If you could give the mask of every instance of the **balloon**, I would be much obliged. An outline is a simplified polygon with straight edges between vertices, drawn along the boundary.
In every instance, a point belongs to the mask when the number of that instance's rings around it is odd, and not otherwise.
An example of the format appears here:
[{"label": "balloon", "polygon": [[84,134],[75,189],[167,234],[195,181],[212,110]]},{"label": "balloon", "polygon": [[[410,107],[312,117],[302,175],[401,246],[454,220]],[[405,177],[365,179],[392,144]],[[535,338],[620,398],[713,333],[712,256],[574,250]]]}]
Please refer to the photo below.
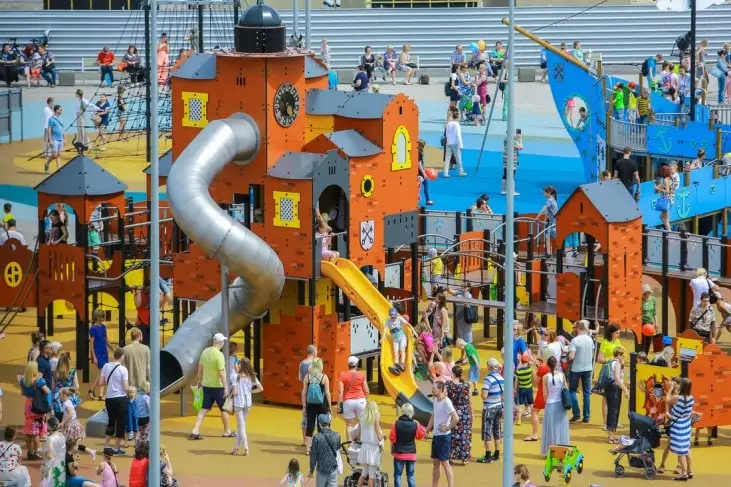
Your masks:
[{"label": "balloon", "polygon": [[475,42],[471,42],[469,46],[472,52],[473,51],[478,51],[479,49],[478,44]]},{"label": "balloon", "polygon": [[435,169],[431,168],[427,168],[426,170],[425,168],[425,172],[427,179],[432,180],[433,180],[437,179],[438,175],[438,173]]},{"label": "balloon", "polygon": [[655,326],[652,324],[644,324],[642,328],[642,334],[647,337],[651,337],[654,336],[655,332]]},{"label": "balloon", "polygon": [[479,40],[477,43],[478,47],[480,51],[484,51],[486,48],[486,44],[484,40]]}]

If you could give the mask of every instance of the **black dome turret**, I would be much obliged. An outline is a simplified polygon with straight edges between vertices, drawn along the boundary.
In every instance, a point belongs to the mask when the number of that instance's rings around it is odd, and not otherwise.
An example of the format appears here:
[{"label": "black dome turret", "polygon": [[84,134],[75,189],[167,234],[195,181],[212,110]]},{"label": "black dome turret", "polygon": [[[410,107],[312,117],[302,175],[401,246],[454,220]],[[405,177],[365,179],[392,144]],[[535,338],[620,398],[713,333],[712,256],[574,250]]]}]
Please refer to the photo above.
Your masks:
[{"label": "black dome turret", "polygon": [[247,8],[235,29],[235,47],[237,52],[252,53],[274,53],[284,51],[286,46],[286,28],[283,24],[279,15],[276,10],[269,6],[264,4],[263,0],[258,0],[256,5]]}]

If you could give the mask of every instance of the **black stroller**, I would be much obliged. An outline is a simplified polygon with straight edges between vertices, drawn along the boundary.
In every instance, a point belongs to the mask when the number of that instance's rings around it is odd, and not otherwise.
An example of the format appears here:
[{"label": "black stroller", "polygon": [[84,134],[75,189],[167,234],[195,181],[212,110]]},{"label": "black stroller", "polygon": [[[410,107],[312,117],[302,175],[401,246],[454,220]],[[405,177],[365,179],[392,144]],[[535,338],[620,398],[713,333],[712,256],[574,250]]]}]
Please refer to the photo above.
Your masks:
[{"label": "black stroller", "polygon": [[615,454],[614,466],[615,464],[615,476],[622,477],[625,472],[625,467],[620,463],[622,458],[626,456],[630,467],[640,469],[644,469],[644,478],[648,480],[652,480],[656,477],[657,471],[655,464],[655,458],[654,449],[658,447],[660,443],[660,439],[662,434],[660,428],[652,417],[645,416],[634,412],[630,412],[629,416],[636,429],[636,434],[631,445],[623,446],[611,452]]}]

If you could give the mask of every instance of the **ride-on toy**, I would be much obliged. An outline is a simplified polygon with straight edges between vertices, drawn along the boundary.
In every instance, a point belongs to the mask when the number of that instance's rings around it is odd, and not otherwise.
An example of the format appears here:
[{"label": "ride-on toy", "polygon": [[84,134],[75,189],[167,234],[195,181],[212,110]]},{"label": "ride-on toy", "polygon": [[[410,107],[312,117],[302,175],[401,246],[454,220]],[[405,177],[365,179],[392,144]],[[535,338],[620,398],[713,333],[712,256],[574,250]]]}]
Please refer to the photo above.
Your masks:
[{"label": "ride-on toy", "polygon": [[550,481],[553,470],[560,471],[567,485],[571,482],[572,472],[582,473],[584,466],[584,456],[576,446],[566,445],[551,445],[547,454],[544,468],[544,478],[546,482]]}]

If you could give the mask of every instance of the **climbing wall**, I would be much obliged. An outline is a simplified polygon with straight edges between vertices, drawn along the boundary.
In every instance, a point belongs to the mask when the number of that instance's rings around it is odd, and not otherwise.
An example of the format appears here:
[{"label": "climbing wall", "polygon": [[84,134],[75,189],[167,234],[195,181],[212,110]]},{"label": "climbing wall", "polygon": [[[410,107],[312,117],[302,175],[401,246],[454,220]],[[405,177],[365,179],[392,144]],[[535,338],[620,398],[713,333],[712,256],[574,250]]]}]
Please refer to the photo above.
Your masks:
[{"label": "climbing wall", "polygon": [[704,347],[703,353],[697,357],[689,366],[688,375],[693,384],[692,391],[695,398],[695,410],[703,415],[695,427],[727,426],[731,425],[731,390],[728,386],[728,382],[731,378],[731,356],[716,345],[709,345]]}]

